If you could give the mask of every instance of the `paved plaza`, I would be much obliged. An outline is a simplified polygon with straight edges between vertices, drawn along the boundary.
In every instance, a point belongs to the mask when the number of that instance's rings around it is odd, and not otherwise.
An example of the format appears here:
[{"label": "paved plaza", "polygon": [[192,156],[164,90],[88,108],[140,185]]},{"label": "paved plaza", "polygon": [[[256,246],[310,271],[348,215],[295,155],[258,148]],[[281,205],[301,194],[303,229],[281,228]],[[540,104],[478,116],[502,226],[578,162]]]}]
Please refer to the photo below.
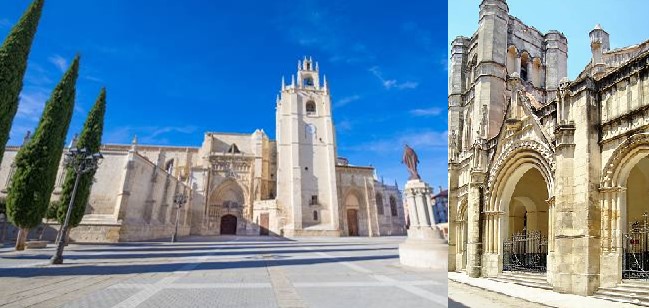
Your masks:
[{"label": "paved plaza", "polygon": [[291,240],[268,237],[234,237],[192,237],[175,244],[163,242],[129,243],[110,245],[71,245],[66,248],[64,265],[56,266],[47,265],[53,250],[52,244],[46,249],[15,252],[11,246],[0,249],[0,305],[11,307],[347,307],[447,307],[447,271],[436,272],[404,267],[399,264],[397,247],[404,237],[365,238],[310,238]]}]

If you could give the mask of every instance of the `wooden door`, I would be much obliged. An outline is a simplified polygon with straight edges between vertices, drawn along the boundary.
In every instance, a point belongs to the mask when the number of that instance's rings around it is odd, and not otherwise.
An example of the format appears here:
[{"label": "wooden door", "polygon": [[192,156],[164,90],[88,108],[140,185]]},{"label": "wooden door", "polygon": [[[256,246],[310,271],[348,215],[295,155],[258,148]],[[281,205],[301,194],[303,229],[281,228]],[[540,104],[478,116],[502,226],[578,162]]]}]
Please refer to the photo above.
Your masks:
[{"label": "wooden door", "polygon": [[221,235],[234,235],[236,234],[237,224],[237,217],[229,214],[228,215],[224,215],[221,219],[220,232]]},{"label": "wooden door", "polygon": [[359,235],[358,228],[358,210],[354,209],[348,209],[347,212],[347,218],[348,226],[349,236],[357,236]]},{"label": "wooden door", "polygon": [[260,235],[265,235],[265,236],[269,235],[269,214],[267,213],[262,213],[260,216]]}]

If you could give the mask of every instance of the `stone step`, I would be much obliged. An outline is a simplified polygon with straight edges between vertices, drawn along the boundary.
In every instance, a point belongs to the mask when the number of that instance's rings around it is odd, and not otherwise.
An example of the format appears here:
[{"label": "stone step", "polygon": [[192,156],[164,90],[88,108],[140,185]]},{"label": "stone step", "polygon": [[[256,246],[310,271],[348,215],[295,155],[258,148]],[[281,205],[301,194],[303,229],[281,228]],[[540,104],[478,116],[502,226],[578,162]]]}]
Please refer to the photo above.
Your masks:
[{"label": "stone step", "polygon": [[634,294],[643,295],[649,298],[649,288],[636,288],[624,286],[617,286],[619,287],[605,288],[601,288],[597,291],[613,292],[617,293]]},{"label": "stone step", "polygon": [[488,278],[492,280],[499,282],[512,283],[528,287],[539,288],[548,290],[552,290],[552,288],[547,282],[545,274],[529,273],[513,273],[503,272],[499,277],[495,278]]},{"label": "stone step", "polygon": [[618,286],[621,286],[630,287],[642,289],[649,289],[649,280],[623,280],[621,285]]},{"label": "stone step", "polygon": [[613,287],[600,288],[593,296],[599,298],[617,302],[631,303],[637,305],[645,306],[649,307],[649,282],[639,281],[631,281],[625,280],[620,285]]},{"label": "stone step", "polygon": [[592,297],[611,301],[615,302],[628,303],[637,305],[649,307],[649,299],[644,295],[637,295],[626,293],[615,292],[603,291],[597,291]]},{"label": "stone step", "polygon": [[504,272],[497,278],[499,278],[515,280],[520,280],[538,283],[543,284],[547,284],[547,278],[545,274],[539,274],[533,273],[535,274],[521,273],[508,273]]}]

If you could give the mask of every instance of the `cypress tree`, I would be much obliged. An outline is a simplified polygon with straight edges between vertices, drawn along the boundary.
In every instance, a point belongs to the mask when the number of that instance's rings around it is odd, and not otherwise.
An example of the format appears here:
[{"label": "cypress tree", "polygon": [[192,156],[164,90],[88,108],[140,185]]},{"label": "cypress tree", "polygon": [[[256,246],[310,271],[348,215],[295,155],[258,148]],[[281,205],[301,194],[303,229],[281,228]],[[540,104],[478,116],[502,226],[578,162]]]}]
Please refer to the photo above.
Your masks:
[{"label": "cypress tree", "polygon": [[[89,113],[79,137],[76,146],[79,149],[86,148],[91,153],[96,153],[100,150],[106,104],[106,93],[105,88],[102,88],[96,101]],[[81,175],[75,197],[74,204],[69,223],[71,228],[78,226],[82,219],[89,198],[95,172],[95,169]],[[63,186],[59,207],[57,213],[57,219],[62,226],[64,222],[74,186],[76,177],[76,173],[72,168],[68,168]]]},{"label": "cypress tree", "polygon": [[79,65],[79,55],[74,60],[60,82],[55,88],[47,102],[37,128],[28,143],[19,149],[15,159],[16,170],[9,188],[7,200],[7,211],[10,222],[19,227],[20,231],[16,245],[16,250],[23,250],[27,232],[41,223],[42,219],[46,213],[54,186],[61,157],[74,106],[76,87]]},{"label": "cypress tree", "polygon": [[12,123],[17,111],[19,102],[19,95],[22,89],[23,83],[23,78],[26,70],[28,57],[40,18],[44,1],[42,0],[35,0],[29,7],[18,22],[11,30],[8,36],[0,48],[0,162],[1,164],[7,140],[8,141]]}]

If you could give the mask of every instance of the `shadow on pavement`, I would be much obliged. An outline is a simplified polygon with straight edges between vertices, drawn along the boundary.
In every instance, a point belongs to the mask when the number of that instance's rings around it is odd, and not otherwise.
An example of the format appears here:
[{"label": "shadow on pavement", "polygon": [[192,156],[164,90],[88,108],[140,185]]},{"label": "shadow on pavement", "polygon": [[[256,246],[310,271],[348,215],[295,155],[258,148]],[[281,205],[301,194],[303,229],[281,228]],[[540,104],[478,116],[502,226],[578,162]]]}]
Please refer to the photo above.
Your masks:
[{"label": "shadow on pavement", "polygon": [[[142,273],[163,272],[174,272],[186,266],[196,264],[195,262],[184,262],[182,263],[163,264],[115,265],[72,265],[20,268],[8,268],[0,271],[0,277],[14,277],[25,278],[45,276],[97,275],[112,275]],[[276,266],[308,265],[329,263],[392,259],[400,257],[393,254],[394,255],[348,257],[320,258],[289,260],[274,260],[270,259],[258,260],[235,261],[205,262],[200,263],[194,270],[220,270],[250,268],[255,268]]]},{"label": "shadow on pavement", "polygon": [[[167,253],[130,253],[127,251],[124,253],[118,253],[114,249],[111,254],[90,254],[92,255],[76,254],[82,251],[69,251],[63,256],[67,259],[75,260],[98,259],[102,260],[115,259],[140,259],[167,258],[190,257],[198,257],[218,251],[218,253],[214,253],[213,256],[234,256],[245,255],[268,254],[295,254],[321,252],[351,252],[393,250],[397,248],[361,248],[339,249],[311,249],[307,250],[301,249],[262,250],[257,246],[253,251],[222,251],[222,249],[204,249],[199,252],[185,252],[173,253],[174,249],[167,250]],[[31,254],[2,256],[0,259],[15,259],[19,260],[32,259],[47,259],[51,258],[51,253],[49,254]]]}]

